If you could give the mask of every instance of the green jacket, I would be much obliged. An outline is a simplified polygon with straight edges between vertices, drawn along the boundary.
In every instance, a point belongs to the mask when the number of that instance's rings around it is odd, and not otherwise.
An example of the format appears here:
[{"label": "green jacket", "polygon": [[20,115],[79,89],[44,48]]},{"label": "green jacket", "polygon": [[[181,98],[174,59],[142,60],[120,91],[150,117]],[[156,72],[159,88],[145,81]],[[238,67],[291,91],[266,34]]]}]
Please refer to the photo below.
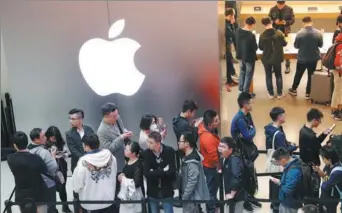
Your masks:
[{"label": "green jacket", "polygon": [[285,39],[285,35],[279,30],[274,29],[272,28],[273,29],[269,29],[265,30],[261,35],[260,33],[259,42],[259,49],[263,51],[262,58],[261,56],[261,61],[265,64],[278,64],[284,61],[284,52],[283,47],[287,45],[287,43]]}]

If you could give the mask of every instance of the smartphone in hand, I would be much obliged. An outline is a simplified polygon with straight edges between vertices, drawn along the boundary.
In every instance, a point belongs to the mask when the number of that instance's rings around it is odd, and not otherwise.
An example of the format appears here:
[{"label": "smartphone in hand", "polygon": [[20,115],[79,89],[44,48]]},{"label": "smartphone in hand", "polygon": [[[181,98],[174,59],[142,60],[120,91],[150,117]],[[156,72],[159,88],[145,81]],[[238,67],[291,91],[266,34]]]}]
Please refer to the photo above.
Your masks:
[{"label": "smartphone in hand", "polygon": [[329,128],[331,133],[332,130],[333,132],[333,130],[336,126],[336,124],[334,124]]}]

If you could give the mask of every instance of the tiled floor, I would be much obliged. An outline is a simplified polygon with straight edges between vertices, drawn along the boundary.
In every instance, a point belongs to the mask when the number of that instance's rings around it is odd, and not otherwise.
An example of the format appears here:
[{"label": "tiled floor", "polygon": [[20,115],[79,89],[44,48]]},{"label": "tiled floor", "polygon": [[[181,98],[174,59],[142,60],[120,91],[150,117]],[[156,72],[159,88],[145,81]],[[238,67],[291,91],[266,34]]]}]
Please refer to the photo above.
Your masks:
[{"label": "tiled floor", "polygon": [[[264,130],[264,126],[270,122],[270,119],[268,114],[270,109],[275,106],[280,106],[286,108],[287,122],[284,126],[287,136],[290,141],[297,142],[299,130],[305,122],[305,117],[307,110],[311,107],[316,107],[320,109],[324,112],[325,118],[322,123],[322,127],[316,131],[321,131],[323,128],[328,127],[335,123],[337,124],[334,132],[338,133],[342,132],[342,125],[339,123],[332,120],[329,115],[330,110],[327,106],[313,105],[304,100],[304,91],[306,79],[304,75],[302,84],[298,90],[299,94],[295,99],[289,96],[282,100],[268,100],[265,84],[265,78],[264,71],[259,61],[256,67],[254,81],[254,90],[257,96],[254,101],[253,112],[253,116],[257,129],[257,135],[255,139],[255,142],[261,150],[265,148]],[[238,109],[236,101],[238,92],[236,87],[231,93],[227,93],[223,87],[222,96],[221,112],[222,128],[222,136],[226,136],[229,135],[230,122]],[[14,186],[13,177],[8,167],[6,162],[1,162],[1,211],[3,211],[3,203],[9,196]],[[268,198],[268,177],[259,177],[259,191],[257,195],[258,198]],[[283,74],[284,82],[284,90],[287,90],[291,84],[294,76],[295,61],[293,61],[291,67],[293,68],[291,73],[287,75]],[[259,172],[263,172],[264,170],[266,160],[265,155],[260,155],[256,163],[258,173]],[[70,181],[67,184],[68,200],[72,200],[72,193]],[[259,212],[269,212],[269,204],[265,203]],[[181,212],[181,209],[175,208],[175,212]],[[18,213],[18,209],[13,209],[13,213]],[[225,66],[224,62],[222,62],[223,69]]]}]

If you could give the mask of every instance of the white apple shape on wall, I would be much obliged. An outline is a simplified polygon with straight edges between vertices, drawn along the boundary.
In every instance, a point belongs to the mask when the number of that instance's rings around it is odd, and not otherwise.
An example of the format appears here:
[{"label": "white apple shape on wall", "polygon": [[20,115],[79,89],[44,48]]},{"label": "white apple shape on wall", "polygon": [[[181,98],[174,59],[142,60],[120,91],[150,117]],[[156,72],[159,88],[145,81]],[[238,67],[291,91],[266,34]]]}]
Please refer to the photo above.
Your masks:
[{"label": "white apple shape on wall", "polygon": [[82,46],[79,53],[79,64],[82,75],[89,86],[94,92],[101,96],[106,96],[111,94],[118,93],[127,96],[132,96],[139,90],[145,78],[145,76],[141,73],[137,69],[134,63],[134,57],[137,50],[141,47],[138,42],[129,38],[125,38],[113,39],[121,34],[125,26],[125,20],[122,19],[117,21],[110,27],[108,35],[109,41],[98,38],[96,38],[86,41]]}]

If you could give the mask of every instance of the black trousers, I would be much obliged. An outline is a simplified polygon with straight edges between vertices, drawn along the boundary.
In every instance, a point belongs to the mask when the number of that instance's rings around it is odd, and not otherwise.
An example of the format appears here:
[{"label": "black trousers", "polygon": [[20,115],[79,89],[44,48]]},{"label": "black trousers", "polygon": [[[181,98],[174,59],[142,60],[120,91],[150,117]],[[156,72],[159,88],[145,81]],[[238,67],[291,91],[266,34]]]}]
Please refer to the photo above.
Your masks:
[{"label": "black trousers", "polygon": [[[81,205],[77,202],[75,202],[73,206],[74,206],[74,213],[81,213],[82,207],[81,209]],[[79,201],[79,197],[78,193],[77,193],[73,191],[74,202],[75,201]]]},{"label": "black trousers", "polygon": [[[46,194],[46,198],[48,201],[49,202],[56,202],[56,186],[54,186],[52,187],[47,189]],[[56,205],[48,205],[48,211],[46,212],[51,213],[55,213],[57,212]]]},{"label": "black trousers", "polygon": [[[232,76],[236,74],[235,71],[235,69],[233,63],[233,59],[232,54],[229,49],[228,51],[227,49],[226,54],[226,79],[227,77],[226,82],[228,84],[233,83],[233,81]],[[228,47],[227,48],[228,50]]]},{"label": "black trousers", "polygon": [[315,70],[316,70],[317,62],[318,61],[313,61],[315,62],[308,62],[304,63],[300,62],[297,62],[296,68],[296,72],[294,78],[293,85],[292,83],[292,88],[293,90],[297,90],[305,70],[307,70],[307,74],[308,78],[306,88],[306,94],[309,94],[310,96],[311,90],[311,77]]},{"label": "black trousers", "polygon": [[59,186],[58,190],[59,196],[61,201],[63,202],[67,201],[67,194],[66,189],[67,177],[67,173],[64,173],[63,175],[65,182],[65,183],[60,186]]},{"label": "black trousers", "polygon": [[[269,199],[274,200],[278,200],[279,192],[279,186],[271,181],[269,181]],[[271,203],[271,208],[273,211],[273,213],[278,213],[279,211],[279,205],[281,204],[277,203]],[[275,178],[280,178],[280,176],[279,176]]]}]

